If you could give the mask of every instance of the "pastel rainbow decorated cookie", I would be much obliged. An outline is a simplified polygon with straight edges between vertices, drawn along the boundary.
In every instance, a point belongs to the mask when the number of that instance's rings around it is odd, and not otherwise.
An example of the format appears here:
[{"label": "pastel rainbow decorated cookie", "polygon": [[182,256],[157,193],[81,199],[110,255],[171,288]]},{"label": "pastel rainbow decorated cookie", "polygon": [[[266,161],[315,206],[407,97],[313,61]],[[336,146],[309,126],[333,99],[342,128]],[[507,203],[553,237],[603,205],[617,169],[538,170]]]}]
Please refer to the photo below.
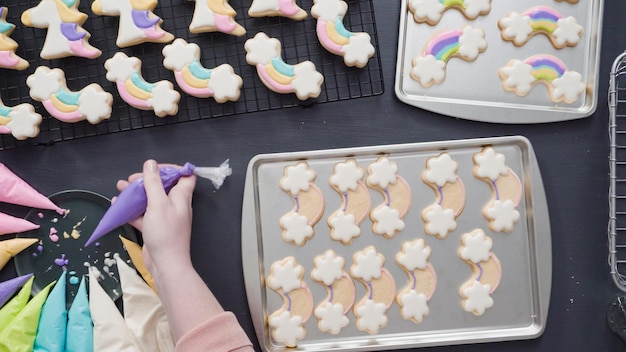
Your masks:
[{"label": "pastel rainbow decorated cookie", "polygon": [[430,311],[428,306],[428,302],[434,293],[437,285],[437,277],[434,269],[429,260],[432,251],[422,238],[417,240],[404,242],[401,251],[396,254],[396,262],[408,274],[408,284],[397,295],[396,300],[401,309],[401,314],[404,319],[413,321],[420,324]]},{"label": "pastel rainbow decorated cookie", "polygon": [[116,45],[121,48],[135,45],[146,42],[166,43],[173,40],[174,36],[160,28],[162,19],[154,14],[153,11],[158,4],[158,0],[94,0],[91,7],[92,11],[97,15],[115,16],[119,16],[119,20],[118,35],[116,41]]},{"label": "pastel rainbow decorated cookie", "polygon": [[506,165],[505,155],[498,153],[491,147],[484,147],[481,151],[473,156],[474,164],[474,175],[478,178],[486,182],[490,185],[492,192],[492,196],[488,203],[483,207],[483,215],[489,222],[489,226],[492,231],[501,232],[509,232],[513,230],[515,224],[520,218],[520,213],[516,210],[522,196],[522,185],[519,178],[515,172]]},{"label": "pastel rainbow decorated cookie", "polygon": [[307,13],[296,4],[296,0],[252,0],[248,13],[249,17],[256,17],[277,16],[286,17],[295,20],[301,20],[307,17]]},{"label": "pastel rainbow decorated cookie", "polygon": [[522,46],[533,36],[539,34],[543,34],[547,36],[555,48],[561,49],[567,46],[576,46],[580,41],[583,32],[583,28],[573,16],[564,17],[556,10],[547,6],[535,6],[522,13],[512,12],[497,22],[501,30],[501,35],[503,40],[510,41],[517,46]]},{"label": "pastel rainbow decorated cookie", "polygon": [[333,170],[333,174],[330,178],[329,182],[332,188],[341,196],[342,202],[341,206],[329,216],[327,222],[330,228],[330,237],[334,240],[338,241],[346,245],[350,244],[354,238],[360,236],[361,232],[360,225],[366,218],[369,213],[371,203],[371,199],[367,188],[363,181],[364,171],[357,163],[355,159],[349,159],[344,162],[336,164]]},{"label": "pastel rainbow decorated cookie", "polygon": [[418,82],[423,86],[427,88],[435,84],[440,84],[445,80],[446,74],[446,68],[449,60],[454,57],[458,57],[469,62],[476,60],[479,54],[487,49],[487,43],[485,39],[485,33],[482,29],[466,26],[459,30],[448,30],[435,33],[427,42],[421,54],[412,59],[412,68],[410,72],[410,77]]},{"label": "pastel rainbow decorated cookie", "polygon": [[450,9],[457,9],[469,20],[475,19],[479,16],[488,14],[491,10],[491,0],[409,0],[408,6],[409,10],[413,15],[415,22],[420,23],[426,23],[433,26],[439,22],[446,11]]},{"label": "pastel rainbow decorated cookie", "polygon": [[208,69],[203,66],[200,61],[200,49],[198,45],[193,43],[187,43],[185,40],[178,38],[171,44],[164,47],[162,51],[164,58],[163,62],[164,67],[174,72],[177,84],[187,94],[200,98],[205,98],[212,97],[219,103],[238,100],[240,96],[240,90],[243,82],[240,76],[234,73],[232,66],[227,64],[223,64],[212,69]]},{"label": "pastel rainbow decorated cookie", "polygon": [[19,70],[25,70],[29,65],[28,61],[16,55],[15,51],[18,47],[18,43],[9,37],[15,28],[15,25],[6,21],[8,11],[8,7],[0,7],[0,68],[5,68]]},{"label": "pastel rainbow decorated cookie", "polygon": [[580,1],[578,0],[555,0],[558,2],[565,2],[571,4],[576,4]]},{"label": "pastel rainbow decorated cookie", "polygon": [[363,284],[366,290],[366,294],[354,305],[353,312],[356,318],[356,324],[358,329],[373,334],[377,334],[381,328],[387,325],[388,319],[386,313],[391,306],[395,298],[396,292],[396,285],[394,279],[384,266],[385,260],[384,256],[376,250],[375,246],[369,246],[361,251],[357,252],[353,255],[353,263],[350,269],[351,276]]},{"label": "pastel rainbow decorated cookie", "polygon": [[335,335],[339,334],[341,330],[349,324],[348,314],[352,308],[356,297],[356,290],[353,281],[344,270],[345,262],[344,258],[338,255],[332,250],[327,250],[325,253],[314,258],[314,268],[311,272],[311,278],[325,287],[327,292],[327,296],[322,302],[318,304],[314,311],[314,315],[318,320],[318,328],[322,331]]},{"label": "pastel rainbow decorated cookie", "polygon": [[90,84],[79,91],[72,91],[67,88],[65,75],[62,70],[57,68],[51,69],[45,66],[39,66],[32,75],[27,78],[26,83],[30,89],[30,96],[35,100],[42,102],[46,110],[55,118],[61,121],[71,123],[86,120],[92,124],[96,124],[110,117],[112,111],[111,107],[113,98],[111,94],[103,90],[101,86],[95,83]]},{"label": "pastel rainbow decorated cookie", "polygon": [[236,12],[230,5],[227,0],[191,0],[196,3],[194,13],[189,27],[190,33],[214,32],[216,31],[237,36],[243,36],[246,32],[245,28],[234,21]]},{"label": "pastel rainbow decorated cookie", "polygon": [[23,12],[21,18],[23,24],[30,27],[41,28],[47,28],[47,34],[40,55],[44,59],[56,59],[71,56],[75,56],[89,58],[95,58],[101,56],[101,51],[95,48],[87,42],[91,35],[81,27],[88,17],[87,15],[78,10],[79,0],[41,0],[38,5]]},{"label": "pastel rainbow decorated cookie", "polygon": [[541,83],[547,87],[550,100],[554,102],[564,102],[570,104],[575,103],[583,92],[586,90],[586,86],[582,79],[580,73],[568,69],[566,65],[557,57],[547,54],[542,54],[529,57],[523,60],[514,59],[509,61],[506,66],[500,68],[498,72],[501,80],[503,89],[514,93],[519,96],[526,96],[536,84]]},{"label": "pastel rainbow decorated cookie", "polygon": [[314,234],[313,226],[321,219],[325,208],[325,203],[323,193],[314,183],[316,177],[316,173],[304,160],[294,165],[288,166],[284,169],[284,174],[279,183],[280,188],[291,196],[294,202],[294,207],[287,213],[281,217],[279,221],[282,229],[282,236],[283,240],[293,243],[298,246],[304,245]]},{"label": "pastel rainbow decorated cookie", "polygon": [[12,107],[6,106],[0,99],[0,134],[10,134],[19,140],[36,137],[40,131],[39,127],[42,121],[42,116],[35,112],[34,108],[31,104],[23,103]]},{"label": "pastel rainbow decorated cookie", "polygon": [[368,166],[368,176],[366,180],[368,186],[382,193],[384,201],[373,209],[370,213],[370,218],[373,224],[372,229],[375,234],[381,235],[387,238],[394,238],[397,232],[404,230],[405,226],[403,219],[411,206],[412,198],[411,188],[405,180],[397,174],[398,168],[397,164],[389,160],[386,156],[382,156]]},{"label": "pastel rainbow decorated cookie", "polygon": [[304,325],[312,315],[314,302],[312,295],[308,286],[303,280],[304,274],[304,268],[297,262],[295,258],[290,256],[275,262],[271,266],[270,273],[266,280],[267,286],[279,294],[283,301],[282,307],[270,314],[267,321],[270,328],[273,339],[280,343],[284,344],[288,347],[296,347],[298,342],[306,336],[306,330]]},{"label": "pastel rainbow decorated cookie", "polygon": [[458,256],[472,267],[472,275],[460,288],[461,303],[464,310],[478,316],[483,315],[485,310],[493,306],[494,302],[491,296],[498,286],[501,280],[502,274],[502,270],[500,262],[498,258],[492,251],[492,240],[480,229],[476,229],[471,232],[467,233],[462,236],[462,244],[458,251]]},{"label": "pastel rainbow decorated cookie", "polygon": [[426,169],[422,174],[422,180],[435,191],[436,198],[435,202],[427,207],[422,211],[421,216],[425,224],[424,228],[426,233],[441,239],[446,238],[450,232],[457,228],[457,223],[456,219],[464,209],[466,198],[465,186],[457,174],[458,167],[458,163],[451,158],[449,154],[444,152],[438,156],[429,158],[426,163]]},{"label": "pastel rainbow decorated cookie", "polygon": [[295,65],[291,65],[284,62],[281,56],[281,44],[279,40],[274,38],[269,38],[264,32],[259,32],[252,38],[247,40],[244,45],[247,53],[246,60],[249,64],[255,66],[259,77],[266,87],[275,92],[283,94],[291,93],[295,93],[298,99],[303,100],[310,98],[315,98],[319,96],[321,92],[321,88],[324,78],[322,74],[317,71],[315,65],[310,61],[304,61]]},{"label": "pastel rainbow decorated cookie", "polygon": [[105,62],[105,67],[107,71],[106,79],[116,84],[119,94],[125,102],[134,107],[143,110],[153,110],[156,116],[163,117],[176,114],[178,110],[178,103],[180,99],[180,94],[173,87],[171,82],[164,80],[153,83],[146,82],[141,74],[141,61],[135,57],[129,57],[121,52],[119,52]]},{"label": "pastel rainbow decorated cookie", "polygon": [[363,32],[351,32],[344,27],[343,18],[347,10],[348,6],[343,0],[315,0],[311,12],[312,16],[317,19],[316,32],[319,40],[322,46],[332,53],[343,57],[346,65],[351,67],[354,66],[361,68],[365,66],[376,51],[371,43],[370,34]]}]

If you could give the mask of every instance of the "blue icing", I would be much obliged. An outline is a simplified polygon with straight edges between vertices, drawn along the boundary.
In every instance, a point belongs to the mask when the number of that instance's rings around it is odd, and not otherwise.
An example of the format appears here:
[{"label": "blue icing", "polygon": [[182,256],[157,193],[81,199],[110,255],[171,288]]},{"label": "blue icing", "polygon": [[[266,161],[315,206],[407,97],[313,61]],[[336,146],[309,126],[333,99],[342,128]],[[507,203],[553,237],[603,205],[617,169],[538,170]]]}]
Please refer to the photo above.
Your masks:
[{"label": "blue icing", "polygon": [[283,61],[281,57],[276,57],[272,59],[272,64],[274,68],[278,72],[283,75],[288,77],[292,77],[295,75],[293,66],[287,64]]},{"label": "blue icing", "polygon": [[77,0],[62,0],[62,1],[66,6],[70,7],[74,5],[75,4]]},{"label": "blue icing", "polygon": [[66,273],[64,270],[54,287],[50,292],[42,308],[38,326],[37,334],[34,343],[33,352],[65,352],[67,315],[66,304]]},{"label": "blue icing", "polygon": [[206,80],[210,79],[211,75],[211,70],[205,68],[201,65],[197,59],[195,59],[192,63],[188,65],[188,68],[192,75],[197,78],[200,79]]},{"label": "blue icing", "polygon": [[6,33],[16,27],[12,24],[4,21],[0,21],[0,33]]},{"label": "blue icing", "polygon": [[11,113],[13,109],[12,107],[8,107],[0,104],[0,116],[7,117],[8,117],[10,113]]},{"label": "blue icing", "polygon": [[60,89],[62,90],[60,90],[55,94],[57,99],[58,99],[62,102],[67,105],[75,106],[79,105],[78,102],[80,96],[80,92],[70,92],[63,88]]},{"label": "blue icing", "polygon": [[335,23],[335,28],[338,34],[346,38],[348,38],[353,35],[353,33],[347,30],[343,24],[341,16],[338,16],[338,18],[336,22]]},{"label": "blue icing", "polygon": [[133,72],[133,73],[130,78],[133,84],[144,91],[151,92],[155,85],[147,82],[136,72]]},{"label": "blue icing", "polygon": [[79,287],[68,313],[68,317],[66,345],[66,352],[93,352],[93,324],[90,312],[85,277],[83,276]]}]

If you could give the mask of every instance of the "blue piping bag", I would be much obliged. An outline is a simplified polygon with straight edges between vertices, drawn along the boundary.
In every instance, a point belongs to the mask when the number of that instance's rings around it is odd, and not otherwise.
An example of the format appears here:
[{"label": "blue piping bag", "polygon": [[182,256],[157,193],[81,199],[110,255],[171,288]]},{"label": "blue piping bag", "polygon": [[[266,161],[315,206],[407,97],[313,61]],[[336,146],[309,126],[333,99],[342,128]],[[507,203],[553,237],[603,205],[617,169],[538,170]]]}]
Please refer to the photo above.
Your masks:
[{"label": "blue piping bag", "polygon": [[[116,200],[106,212],[91,236],[86,242],[85,247],[89,246],[100,238],[116,228],[142,216],[145,212],[147,208],[147,198],[143,178],[139,179],[129,184],[118,196]],[[171,167],[164,167],[160,168],[160,174],[166,194],[175,186],[180,178],[194,175],[211,180],[217,190],[223,183],[224,179],[232,173],[227,160],[218,167],[197,167],[190,163],[185,163],[181,168]]]}]

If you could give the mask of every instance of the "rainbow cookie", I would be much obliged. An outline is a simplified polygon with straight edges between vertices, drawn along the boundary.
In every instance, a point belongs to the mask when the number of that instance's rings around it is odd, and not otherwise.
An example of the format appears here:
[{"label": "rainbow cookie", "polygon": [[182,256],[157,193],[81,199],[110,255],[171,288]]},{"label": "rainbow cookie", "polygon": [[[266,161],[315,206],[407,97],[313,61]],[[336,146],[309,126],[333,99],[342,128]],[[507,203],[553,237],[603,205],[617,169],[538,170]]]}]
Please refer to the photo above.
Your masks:
[{"label": "rainbow cookie", "polygon": [[280,16],[290,18],[294,20],[301,20],[307,17],[307,13],[297,5],[295,0],[252,0],[248,13],[250,17]]},{"label": "rainbow cookie", "polygon": [[107,71],[106,79],[116,84],[119,93],[123,100],[130,105],[136,108],[144,110],[153,110],[156,116],[160,117],[164,117],[168,115],[175,115],[178,111],[178,103],[180,99],[180,94],[174,89],[171,82],[164,80],[153,83],[146,82],[141,74],[141,61],[135,57],[129,57],[122,52],[118,52],[111,58],[105,61],[105,67]]},{"label": "rainbow cookie", "polygon": [[92,124],[96,124],[110,117],[112,110],[111,106],[113,101],[113,96],[109,93],[104,91],[100,85],[93,83],[76,92],[72,91],[67,88],[65,76],[62,70],[57,68],[51,69],[45,66],[40,66],[27,78],[26,83],[30,89],[30,96],[35,100],[42,102],[46,110],[55,118],[61,121],[71,123],[86,120]]},{"label": "rainbow cookie", "polygon": [[44,59],[54,59],[72,56],[76,56],[88,58],[95,58],[101,56],[101,51],[95,48],[88,43],[90,34],[81,27],[88,17],[87,15],[78,11],[79,0],[41,0],[38,5],[23,12],[21,18],[23,24],[30,27],[43,28],[47,28],[48,30],[40,55]]},{"label": "rainbow cookie", "polygon": [[243,83],[241,77],[234,73],[233,67],[227,64],[223,64],[212,69],[208,69],[202,66],[200,62],[200,49],[198,45],[193,43],[187,43],[185,40],[178,38],[171,44],[164,47],[162,51],[164,58],[163,63],[164,67],[174,72],[176,81],[181,89],[188,94],[196,97],[203,98],[212,97],[219,103],[238,100],[240,96],[240,90]]},{"label": "rainbow cookie", "polygon": [[413,15],[415,22],[420,23],[426,23],[433,26],[439,22],[446,11],[453,8],[458,10],[469,20],[475,19],[479,16],[488,14],[491,10],[491,0],[409,0],[408,5],[409,10]]},{"label": "rainbow cookie", "polygon": [[408,274],[408,285],[400,291],[396,297],[396,301],[401,308],[401,314],[404,319],[411,320],[417,323],[422,323],[424,316],[428,315],[430,311],[428,306],[428,302],[434,293],[437,285],[437,277],[432,265],[428,260],[432,251],[430,246],[426,245],[424,239],[415,239],[417,240],[404,242],[401,251],[396,254],[396,261],[401,268]]},{"label": "rainbow cookie", "polygon": [[479,54],[487,49],[487,43],[485,39],[485,33],[482,29],[466,26],[459,30],[448,30],[435,33],[427,42],[421,54],[413,58],[412,63],[412,68],[410,72],[410,77],[418,82],[427,89],[434,84],[440,84],[445,80],[447,63],[452,57],[458,57],[469,62],[476,60]]},{"label": "rainbow cookie", "polygon": [[316,28],[317,36],[322,46],[332,53],[343,57],[346,65],[351,67],[354,66],[361,68],[366,65],[375,52],[369,34],[364,32],[350,32],[344,27],[343,18],[347,10],[348,6],[343,0],[315,0],[310,12],[317,20]]},{"label": "rainbow cookie", "polygon": [[174,39],[173,35],[161,29],[162,19],[154,14],[153,11],[157,5],[158,0],[95,0],[92,4],[91,9],[97,15],[116,16],[120,16],[116,45],[121,48],[135,45],[146,42],[167,43]]},{"label": "rainbow cookie", "polygon": [[321,92],[321,86],[324,80],[323,75],[317,71],[315,65],[310,61],[304,61],[295,65],[291,65],[284,62],[281,56],[281,45],[280,41],[274,38],[269,38],[264,32],[259,32],[252,38],[247,40],[244,45],[247,53],[246,60],[249,64],[255,66],[259,77],[266,87],[277,93],[295,93],[299,100],[304,100],[318,97]]},{"label": "rainbow cookie", "polygon": [[372,222],[372,229],[375,234],[381,235],[387,238],[394,238],[397,232],[404,230],[405,226],[403,219],[410,207],[412,202],[412,194],[411,189],[407,182],[397,174],[398,168],[397,164],[389,160],[386,156],[382,156],[368,166],[368,176],[366,180],[368,187],[372,188],[382,193],[384,197],[384,201],[370,212],[370,218]]},{"label": "rainbow cookie", "polygon": [[267,286],[280,295],[283,301],[281,308],[270,314],[267,320],[273,339],[280,343],[284,344],[288,347],[296,347],[298,342],[306,336],[306,329],[304,325],[312,315],[314,302],[312,295],[308,286],[303,280],[304,274],[304,268],[298,264],[295,258],[290,256],[273,263],[270,268],[270,273],[266,281]]},{"label": "rainbow cookie", "polygon": [[542,54],[529,57],[523,60],[510,60],[507,65],[499,69],[498,73],[502,82],[502,87],[507,91],[513,92],[519,96],[526,96],[536,84],[541,83],[545,85],[548,89],[548,95],[553,102],[564,102],[570,104],[576,102],[581,94],[585,91],[586,87],[581,75],[577,72],[569,70],[565,64],[558,58],[554,56],[546,54]]},{"label": "rainbow cookie", "polygon": [[458,256],[472,267],[472,274],[471,278],[461,285],[459,292],[462,299],[461,304],[464,310],[478,316],[483,315],[485,310],[493,306],[494,302],[491,296],[498,286],[501,280],[502,274],[502,270],[500,262],[498,258],[492,251],[492,240],[480,229],[476,229],[471,232],[467,233],[462,236],[462,244],[458,251]]},{"label": "rainbow cookie", "polygon": [[516,173],[506,165],[505,155],[498,153],[491,147],[485,147],[473,156],[475,166],[473,172],[476,177],[486,182],[490,185],[492,192],[492,196],[488,203],[483,207],[483,215],[488,219],[490,230],[498,232],[508,232],[512,231],[515,223],[520,219],[520,215],[516,208],[518,206],[522,196],[522,185],[520,180]]},{"label": "rainbow cookie", "polygon": [[8,7],[0,7],[0,68],[5,68],[19,70],[23,70],[30,66],[28,62],[14,53],[18,46],[17,42],[9,37],[15,28],[15,25],[6,21],[6,17],[8,12]]},{"label": "rainbow cookie", "polygon": [[573,47],[579,43],[583,32],[583,27],[579,25],[574,17],[570,16],[565,18],[554,9],[547,6],[535,6],[522,13],[512,12],[498,21],[498,25],[501,30],[501,35],[503,40],[510,41],[517,46],[522,46],[533,36],[539,34],[543,34],[547,36],[555,48],[561,49],[567,46]]},{"label": "rainbow cookie", "polygon": [[228,0],[191,0],[196,2],[194,13],[189,28],[190,32],[194,33],[211,32],[219,31],[220,32],[237,36],[243,36],[247,31],[240,25],[233,20],[237,12],[229,5]]},{"label": "rainbow cookie", "polygon": [[10,134],[19,140],[23,140],[27,138],[33,138],[37,136],[40,131],[39,127],[42,120],[42,116],[35,112],[34,108],[31,104],[24,103],[11,107],[6,106],[0,99],[0,134]]},{"label": "rainbow cookie", "polygon": [[444,239],[448,236],[449,232],[454,231],[457,227],[456,219],[464,209],[466,197],[465,187],[457,174],[458,167],[458,163],[451,158],[449,154],[444,152],[438,156],[429,158],[426,162],[426,169],[422,174],[422,181],[434,190],[437,198],[434,203],[425,208],[420,215],[425,223],[424,229],[427,234],[435,236],[440,239]]},{"label": "rainbow cookie", "polygon": [[576,4],[580,1],[578,0],[555,0],[558,2],[566,2],[570,4]]}]

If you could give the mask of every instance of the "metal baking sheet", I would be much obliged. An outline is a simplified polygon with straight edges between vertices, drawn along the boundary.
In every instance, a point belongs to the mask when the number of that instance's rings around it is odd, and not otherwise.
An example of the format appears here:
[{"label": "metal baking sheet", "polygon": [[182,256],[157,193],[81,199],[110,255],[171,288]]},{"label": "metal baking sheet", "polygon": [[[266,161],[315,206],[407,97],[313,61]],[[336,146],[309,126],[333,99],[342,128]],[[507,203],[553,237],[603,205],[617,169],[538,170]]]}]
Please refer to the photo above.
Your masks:
[{"label": "metal baking sheet", "polygon": [[[401,7],[395,89],[397,97],[407,104],[442,114],[465,119],[499,123],[542,123],[575,119],[590,116],[597,108],[599,63],[603,7],[603,0],[580,1],[576,4],[570,4],[566,1],[540,0],[516,1],[492,1],[491,13],[470,21],[454,9],[448,10],[437,25],[417,24],[408,8],[408,1],[403,0]],[[513,59],[522,60],[536,54],[548,54],[558,57],[569,69],[580,73],[587,88],[573,104],[563,102],[555,103],[550,100],[546,86],[537,83],[525,97],[503,90],[497,70]],[[445,82],[425,88],[410,77],[413,58],[421,53],[425,44],[434,32],[443,30],[460,29],[464,24],[484,29],[488,47],[473,63],[453,57],[447,64]],[[512,11],[521,13],[537,5],[545,5],[553,8],[565,17],[572,16],[585,28],[578,46],[555,49],[545,35],[539,34],[531,37],[525,45],[518,47],[507,41],[502,40],[498,21]]]},{"label": "metal baking sheet", "polygon": [[[246,177],[242,218],[242,256],[247,297],[259,343],[264,351],[292,351],[271,338],[266,318],[283,304],[280,296],[264,284],[272,263],[292,255],[305,270],[304,280],[311,290],[316,305],[326,297],[326,289],[310,279],[314,257],[331,248],[346,259],[346,272],[352,264],[352,254],[372,244],[386,257],[385,266],[395,279],[398,290],[407,284],[407,276],[395,262],[395,255],[405,241],[423,238],[432,248],[431,262],[437,273],[437,288],[429,303],[430,313],[420,325],[403,319],[395,301],[388,312],[388,323],[376,336],[357,330],[353,313],[349,313],[350,324],[336,336],[319,331],[314,315],[305,324],[307,334],[295,350],[318,351],[342,350],[365,351],[536,338],[541,335],[546,324],[551,285],[551,239],[548,211],[541,177],[531,144],[523,137],[506,137],[287,153],[259,155],[250,160]],[[406,228],[391,239],[373,234],[371,221],[367,218],[361,225],[362,234],[348,246],[331,240],[326,218],[341,205],[341,199],[328,183],[335,164],[354,157],[364,169],[382,153],[398,165],[398,173],[410,184],[413,194],[413,202],[405,218]],[[507,165],[517,173],[523,185],[524,194],[518,207],[521,217],[512,232],[507,234],[490,232],[481,210],[491,196],[489,185],[473,176],[473,155],[486,145],[491,145],[496,151],[505,155]],[[443,240],[425,234],[420,212],[435,200],[433,190],[421,181],[427,158],[438,155],[445,150],[459,165],[458,174],[467,189],[467,204],[458,219],[458,228]],[[293,164],[304,159],[317,173],[316,184],[324,194],[326,205],[324,215],[316,225],[314,237],[301,247],[282,241],[279,218],[293,208],[293,201],[278,186],[285,167]],[[493,240],[493,251],[501,260],[503,271],[502,283],[493,294],[494,305],[479,317],[462,310],[458,287],[472,275],[469,266],[457,256],[461,235],[481,227]],[[383,200],[379,192],[371,190],[372,208]],[[355,280],[357,302],[365,293],[364,286]]]}]

